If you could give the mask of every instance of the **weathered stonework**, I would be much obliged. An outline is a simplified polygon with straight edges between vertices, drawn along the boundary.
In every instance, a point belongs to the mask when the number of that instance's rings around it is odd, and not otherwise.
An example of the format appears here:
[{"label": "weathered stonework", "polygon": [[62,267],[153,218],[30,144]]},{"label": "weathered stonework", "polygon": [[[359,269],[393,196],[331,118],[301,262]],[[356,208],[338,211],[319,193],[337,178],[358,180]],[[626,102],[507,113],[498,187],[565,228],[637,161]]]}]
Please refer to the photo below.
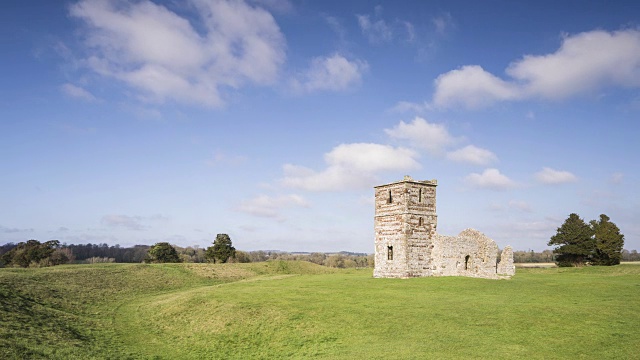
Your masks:
[{"label": "weathered stonework", "polygon": [[495,242],[477,230],[467,229],[455,237],[437,234],[436,193],[437,180],[417,181],[406,175],[404,180],[375,187],[375,260],[374,277],[389,277],[402,278],[428,276],[464,276],[496,279],[508,277],[515,274],[513,263],[513,253],[510,247],[506,247],[501,256],[502,262],[498,264],[497,259],[498,247]]},{"label": "weathered stonework", "polygon": [[513,259],[513,251],[511,246],[506,246],[503,250],[501,254],[501,260],[498,265],[497,270],[498,275],[511,276],[515,274],[515,267]]}]

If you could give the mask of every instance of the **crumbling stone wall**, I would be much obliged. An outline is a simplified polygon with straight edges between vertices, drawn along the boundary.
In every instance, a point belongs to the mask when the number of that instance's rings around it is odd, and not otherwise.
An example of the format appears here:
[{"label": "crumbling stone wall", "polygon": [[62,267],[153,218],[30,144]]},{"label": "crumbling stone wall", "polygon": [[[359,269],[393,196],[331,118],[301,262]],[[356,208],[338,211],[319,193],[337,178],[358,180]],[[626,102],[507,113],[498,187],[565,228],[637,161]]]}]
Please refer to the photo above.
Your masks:
[{"label": "crumbling stone wall", "polygon": [[404,180],[375,187],[375,216],[374,220],[375,240],[375,260],[374,277],[392,277],[403,278],[425,276],[466,276],[496,279],[502,277],[507,277],[516,273],[513,264],[513,254],[511,250],[502,254],[503,264],[501,268],[497,261],[498,247],[495,242],[477,230],[467,229],[455,237],[437,234],[436,193],[437,180],[416,181],[406,175]]},{"label": "crumbling stone wall", "polygon": [[498,275],[505,276],[511,276],[515,275],[515,267],[513,257],[513,251],[511,246],[506,246],[503,250],[501,254],[501,260],[497,267],[497,271]]}]

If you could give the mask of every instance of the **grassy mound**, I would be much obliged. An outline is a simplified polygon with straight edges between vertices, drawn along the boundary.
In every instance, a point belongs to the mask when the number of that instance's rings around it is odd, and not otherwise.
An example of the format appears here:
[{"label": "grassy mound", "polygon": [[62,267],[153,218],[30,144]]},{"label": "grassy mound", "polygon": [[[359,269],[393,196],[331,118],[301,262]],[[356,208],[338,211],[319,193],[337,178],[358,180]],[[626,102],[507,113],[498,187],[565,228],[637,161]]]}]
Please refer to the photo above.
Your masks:
[{"label": "grassy mound", "polygon": [[295,263],[273,261],[253,264],[115,264],[73,265],[36,269],[0,269],[0,357],[4,359],[71,358],[104,357],[127,358],[135,355],[118,345],[120,338],[114,331],[113,319],[120,306],[135,299],[145,299],[149,296],[188,289],[215,285],[227,282],[267,275],[328,273],[334,270],[306,262]]},{"label": "grassy mound", "polygon": [[534,269],[520,269],[513,279],[506,281],[464,278],[373,279],[370,270],[336,270],[304,262],[272,262],[247,264],[86,265],[41,269],[0,269],[0,352],[3,358],[115,358],[198,359],[345,358],[368,359],[406,358],[612,358],[635,358],[640,344],[640,266]]}]

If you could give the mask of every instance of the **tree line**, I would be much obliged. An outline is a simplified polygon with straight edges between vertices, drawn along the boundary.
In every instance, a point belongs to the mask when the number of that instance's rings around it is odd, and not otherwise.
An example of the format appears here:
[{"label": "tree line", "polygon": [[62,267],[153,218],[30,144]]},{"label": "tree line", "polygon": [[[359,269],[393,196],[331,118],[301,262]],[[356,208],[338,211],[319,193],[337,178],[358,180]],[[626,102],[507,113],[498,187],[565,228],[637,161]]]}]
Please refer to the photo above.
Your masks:
[{"label": "tree line", "polygon": [[[106,262],[129,263],[154,262],[183,262],[194,263],[217,262],[231,262],[240,263],[261,262],[275,259],[307,261],[325,266],[339,268],[359,268],[374,267],[374,254],[332,253],[290,253],[278,251],[241,251],[234,248],[228,234],[218,234],[211,247],[205,248],[194,246],[182,247],[163,242],[152,245],[135,245],[131,247],[111,246],[105,244],[61,244],[57,239],[41,243],[35,239],[20,243],[8,243],[0,246],[0,266],[13,266],[26,267],[49,266],[70,263],[93,263]],[[596,264],[612,264],[621,261],[640,261],[640,254],[635,250],[621,250],[624,243],[624,237],[606,215],[601,215],[600,221],[593,221],[587,224],[575,214],[571,214],[555,235],[549,240],[549,245],[559,245],[556,249],[539,252],[530,251],[514,251],[514,263],[544,263],[557,261],[560,266],[573,266],[587,263]],[[580,254],[575,254],[574,249],[580,249]]]},{"label": "tree line", "polygon": [[320,265],[339,268],[350,268],[373,267],[373,255],[344,253],[328,254],[318,252],[307,254],[295,254],[278,251],[244,251],[236,250],[228,234],[218,234],[211,247],[203,248],[196,246],[181,247],[164,242],[157,243],[151,246],[145,245],[136,245],[132,247],[110,246],[106,244],[61,244],[57,239],[42,243],[36,240],[31,240],[17,244],[11,243],[0,245],[0,266],[37,267],[77,263],[101,263],[106,262],[129,263],[140,263],[177,262],[200,263],[210,262],[217,263],[242,263],[261,262],[275,259],[308,261]]}]

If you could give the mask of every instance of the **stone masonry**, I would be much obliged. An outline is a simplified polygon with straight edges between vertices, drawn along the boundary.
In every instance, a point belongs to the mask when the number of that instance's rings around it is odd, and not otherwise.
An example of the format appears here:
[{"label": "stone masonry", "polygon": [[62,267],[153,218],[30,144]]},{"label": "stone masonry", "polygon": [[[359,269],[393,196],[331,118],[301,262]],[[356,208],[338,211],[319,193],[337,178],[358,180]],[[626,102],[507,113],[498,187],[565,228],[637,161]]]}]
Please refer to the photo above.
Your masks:
[{"label": "stone masonry", "polygon": [[498,246],[494,241],[477,230],[467,229],[454,237],[437,234],[436,194],[437,180],[417,181],[406,175],[404,180],[375,187],[375,262],[374,277],[406,278],[428,276],[465,276],[495,279],[508,278],[515,274],[512,249],[507,245],[501,255],[501,263],[497,262]]}]

